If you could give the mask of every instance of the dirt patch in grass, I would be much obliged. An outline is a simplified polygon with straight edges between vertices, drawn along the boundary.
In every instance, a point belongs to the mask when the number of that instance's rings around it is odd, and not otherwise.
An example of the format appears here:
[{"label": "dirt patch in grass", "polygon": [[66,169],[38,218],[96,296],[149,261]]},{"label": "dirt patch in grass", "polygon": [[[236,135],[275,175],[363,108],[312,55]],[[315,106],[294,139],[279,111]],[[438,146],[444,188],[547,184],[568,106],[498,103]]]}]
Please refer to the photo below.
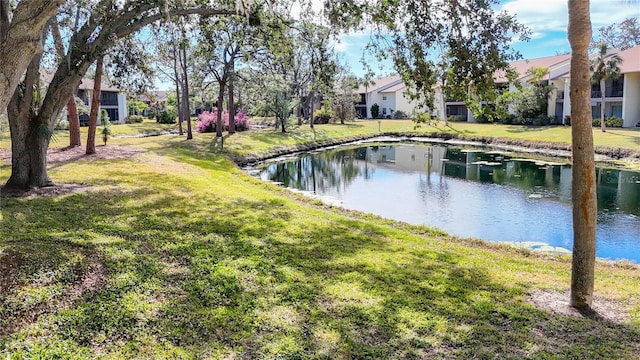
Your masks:
[{"label": "dirt patch in grass", "polygon": [[12,288],[17,286],[18,279],[17,275],[21,262],[21,258],[20,254],[14,251],[7,249],[0,253],[0,294],[4,294],[8,292],[8,289]]},{"label": "dirt patch in grass", "polygon": [[[69,147],[49,149],[47,154],[48,164],[57,164],[81,160],[93,161],[101,160],[128,159],[142,152],[140,149],[133,147],[112,145],[106,146],[96,146],[96,154],[88,155],[85,154],[85,148],[81,147]],[[22,189],[6,188],[0,184],[0,198],[7,198],[24,197],[28,198],[39,197],[53,197],[81,192],[89,190],[89,186],[78,184],[53,184],[49,186],[31,189]],[[6,149],[0,149],[0,161],[11,162],[11,151]]]},{"label": "dirt patch in grass", "polygon": [[15,198],[19,197],[24,198],[53,197],[88,191],[92,187],[78,184],[51,184],[53,185],[40,188],[28,189],[6,188],[2,185],[0,185],[0,198]]},{"label": "dirt patch in grass", "polygon": [[623,303],[608,299],[597,297],[594,298],[592,306],[593,311],[581,311],[569,305],[570,294],[567,292],[561,292],[550,290],[536,290],[528,297],[528,301],[535,307],[540,310],[554,314],[595,320],[606,321],[616,323],[623,323],[629,320],[629,313],[626,311]]},{"label": "dirt patch in grass", "polygon": [[[48,163],[62,163],[79,160],[86,160],[91,161],[109,159],[128,159],[140,153],[140,149],[133,147],[114,145],[109,145],[105,146],[96,146],[96,153],[91,155],[86,155],[84,147],[77,146],[75,147],[50,148],[47,153],[47,157]],[[11,151],[8,149],[0,149],[0,159],[8,163],[11,163]]]},{"label": "dirt patch in grass", "polygon": [[[8,322],[4,323],[0,330],[0,336],[4,336],[15,332],[26,325],[36,323],[41,317],[62,309],[71,308],[77,301],[91,292],[96,291],[105,283],[107,272],[102,262],[97,256],[92,255],[87,258],[87,267],[83,266],[74,270],[82,273],[77,280],[67,286],[62,293],[56,296],[49,301],[39,303],[33,306],[27,306],[10,315]],[[4,256],[0,257],[0,271],[2,271],[2,277],[0,283],[0,290],[5,294],[11,293],[23,285],[16,282],[18,269],[20,262],[20,254],[9,250],[5,252]],[[8,268],[8,273],[4,272]]]}]

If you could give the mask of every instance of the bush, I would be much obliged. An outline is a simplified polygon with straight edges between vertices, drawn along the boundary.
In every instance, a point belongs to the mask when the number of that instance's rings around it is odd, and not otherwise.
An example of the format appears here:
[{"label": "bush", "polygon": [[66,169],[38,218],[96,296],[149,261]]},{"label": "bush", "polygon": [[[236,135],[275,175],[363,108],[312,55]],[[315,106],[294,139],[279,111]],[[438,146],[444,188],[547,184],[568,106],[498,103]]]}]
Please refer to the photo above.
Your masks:
[{"label": "bush", "polygon": [[567,125],[571,125],[571,115],[565,115],[564,118],[564,124]]},{"label": "bush", "polygon": [[159,114],[156,117],[157,122],[161,124],[175,124],[176,122],[176,113],[172,111],[164,111]]},{"label": "bush", "polygon": [[[57,122],[54,129],[57,130],[69,130],[69,123],[68,121],[63,119]],[[0,128],[1,130],[1,125]]]},{"label": "bush", "polygon": [[480,113],[482,114],[478,114],[475,118],[475,121],[478,123],[487,123],[491,122],[492,119],[486,114],[484,113]]},{"label": "bush", "polygon": [[142,123],[144,118],[142,115],[130,115],[125,121],[125,123],[129,124],[136,123]]},{"label": "bush", "polygon": [[397,110],[394,114],[394,119],[407,119],[408,117],[406,113],[400,110]]},{"label": "bush", "polygon": [[370,107],[372,118],[378,118],[380,115],[380,109],[378,104],[376,103],[375,103]]},{"label": "bush", "polygon": [[515,119],[516,121],[516,116],[512,114],[508,114],[502,119],[502,123],[505,124],[514,124]]},{"label": "bush", "polygon": [[554,118],[544,115],[540,115],[532,119],[532,125],[535,126],[545,126],[550,125],[553,119]]},{"label": "bush", "polygon": [[[622,127],[623,125],[623,119],[615,116],[605,117],[605,126],[608,127]],[[594,118],[592,121],[592,125],[595,127],[599,127],[601,125],[600,122],[600,118]]]},{"label": "bush", "polygon": [[614,116],[613,116],[606,118],[605,122],[607,127],[622,127],[624,122],[622,118]]},{"label": "bush", "polygon": [[314,112],[314,124],[328,124],[331,119],[331,114],[329,110],[324,107],[322,107]]},{"label": "bush", "polygon": [[[217,109],[211,112],[207,111],[202,112],[198,117],[198,121],[196,125],[197,131],[201,133],[216,132],[217,114]],[[235,125],[235,130],[239,132],[248,130],[250,127],[250,119],[247,114],[239,110],[234,117]],[[222,115],[223,127],[223,131],[229,131],[229,116],[227,111],[223,109]]]},{"label": "bush", "polygon": [[450,116],[446,119],[450,122],[464,122],[468,120],[462,115],[451,115],[453,116]]}]

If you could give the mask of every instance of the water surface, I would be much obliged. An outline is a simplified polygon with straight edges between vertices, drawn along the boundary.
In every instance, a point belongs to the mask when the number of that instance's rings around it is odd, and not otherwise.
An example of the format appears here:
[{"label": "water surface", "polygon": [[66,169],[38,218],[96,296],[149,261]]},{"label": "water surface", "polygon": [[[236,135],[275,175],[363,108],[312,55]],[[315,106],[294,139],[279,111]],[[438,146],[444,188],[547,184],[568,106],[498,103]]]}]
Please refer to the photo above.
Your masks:
[{"label": "water surface", "polygon": [[[346,208],[364,211],[415,224],[422,224],[438,228],[456,236],[481,238],[489,241],[526,243],[530,247],[547,246],[572,249],[571,181],[571,167],[567,164],[520,158],[505,153],[470,150],[455,147],[416,145],[388,145],[332,150],[316,154],[303,155],[295,159],[266,165],[260,175],[262,179],[279,182],[285,186],[336,199]],[[597,257],[613,259],[626,258],[640,263],[640,173],[620,170],[598,168],[597,173],[598,211]]]}]

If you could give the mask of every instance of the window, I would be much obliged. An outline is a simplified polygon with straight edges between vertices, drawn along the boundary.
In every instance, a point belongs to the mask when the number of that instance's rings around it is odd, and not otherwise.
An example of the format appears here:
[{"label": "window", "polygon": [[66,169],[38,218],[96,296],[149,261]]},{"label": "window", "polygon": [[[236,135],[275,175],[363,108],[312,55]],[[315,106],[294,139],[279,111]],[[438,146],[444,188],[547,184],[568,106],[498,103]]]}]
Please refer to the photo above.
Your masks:
[{"label": "window", "polygon": [[383,96],[382,99],[383,100],[387,100],[387,96]]},{"label": "window", "polygon": [[101,100],[100,98],[101,105],[112,106],[118,106],[118,99],[117,92],[102,91],[101,94]]},{"label": "window", "polygon": [[83,103],[86,105],[90,104],[89,103],[88,95],[86,91],[84,90],[78,90],[77,95],[81,100],[82,98]]},{"label": "window", "polygon": [[385,115],[387,114],[387,108],[383,108],[382,110],[382,114]]},{"label": "window", "polygon": [[119,116],[118,109],[116,108],[108,108],[104,110],[108,111],[107,112],[109,117],[109,119],[111,122],[115,122],[119,121]]}]

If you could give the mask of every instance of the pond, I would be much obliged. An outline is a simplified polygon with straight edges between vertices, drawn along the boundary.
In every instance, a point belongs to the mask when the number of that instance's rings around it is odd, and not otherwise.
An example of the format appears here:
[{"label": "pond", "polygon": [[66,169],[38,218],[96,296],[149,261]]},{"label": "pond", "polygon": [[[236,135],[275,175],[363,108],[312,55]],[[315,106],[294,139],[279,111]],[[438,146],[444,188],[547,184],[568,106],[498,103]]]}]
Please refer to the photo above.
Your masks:
[{"label": "pond", "polygon": [[[478,238],[498,242],[514,242],[533,249],[568,253],[572,246],[571,183],[571,165],[564,163],[555,163],[523,158],[500,152],[489,152],[436,145],[394,144],[331,150],[314,154],[306,154],[277,163],[264,164],[259,176],[263,179],[280,183],[287,187],[310,192],[338,203],[345,208],[363,211],[414,224],[421,224],[441,229],[453,235]],[[597,257],[611,259],[627,259],[640,263],[640,173],[621,170],[597,168],[598,211]]]}]

